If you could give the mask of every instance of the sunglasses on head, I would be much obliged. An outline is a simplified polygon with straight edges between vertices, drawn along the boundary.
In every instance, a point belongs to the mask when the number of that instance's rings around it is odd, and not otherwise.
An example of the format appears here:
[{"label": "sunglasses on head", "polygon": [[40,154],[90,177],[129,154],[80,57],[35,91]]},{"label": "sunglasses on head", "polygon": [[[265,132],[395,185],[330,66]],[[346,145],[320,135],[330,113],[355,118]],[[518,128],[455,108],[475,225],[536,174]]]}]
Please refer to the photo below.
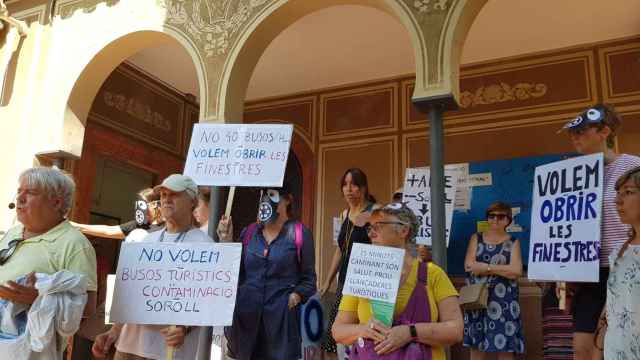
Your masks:
[{"label": "sunglasses on head", "polygon": [[501,221],[507,219],[509,219],[509,215],[505,214],[497,213],[490,213],[487,215],[487,219],[491,220],[495,219]]},{"label": "sunglasses on head", "polygon": [[24,239],[18,238],[20,239],[15,239],[10,241],[7,248],[0,250],[0,266],[4,265],[15,252],[17,247],[23,240]]}]

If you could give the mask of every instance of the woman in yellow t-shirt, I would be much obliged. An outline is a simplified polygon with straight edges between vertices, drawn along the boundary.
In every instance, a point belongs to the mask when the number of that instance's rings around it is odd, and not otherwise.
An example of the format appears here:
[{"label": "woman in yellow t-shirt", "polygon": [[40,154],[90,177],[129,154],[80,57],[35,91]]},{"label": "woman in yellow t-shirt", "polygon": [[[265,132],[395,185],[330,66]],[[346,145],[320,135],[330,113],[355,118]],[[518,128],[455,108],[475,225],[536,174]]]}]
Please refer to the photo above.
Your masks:
[{"label": "woman in yellow t-shirt", "polygon": [[[414,257],[415,237],[419,228],[419,223],[411,210],[400,203],[393,203],[373,212],[368,230],[372,244],[407,249],[405,256],[394,313],[394,324],[390,328],[372,317],[371,306],[368,299],[345,295],[342,299],[332,333],[337,342],[348,345],[353,344],[351,359],[365,358],[364,353],[371,350],[379,355],[390,354],[399,349],[406,351],[411,347],[419,346],[421,352],[430,351],[432,360],[445,360],[444,347],[461,341],[463,334],[463,320],[458,301],[458,294],[445,272],[435,264],[421,262]],[[427,283],[422,289],[415,286]]]}]

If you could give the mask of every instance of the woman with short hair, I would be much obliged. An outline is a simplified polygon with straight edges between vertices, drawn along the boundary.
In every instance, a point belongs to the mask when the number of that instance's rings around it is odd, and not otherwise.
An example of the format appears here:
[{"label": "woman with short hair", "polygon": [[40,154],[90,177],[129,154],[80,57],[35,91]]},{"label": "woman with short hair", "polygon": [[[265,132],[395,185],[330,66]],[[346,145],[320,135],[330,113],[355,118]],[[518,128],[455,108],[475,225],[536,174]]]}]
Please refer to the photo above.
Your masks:
[{"label": "woman with short hair", "polygon": [[49,275],[65,270],[86,276],[88,299],[83,313],[88,316],[95,312],[97,283],[95,251],[87,238],[69,224],[67,217],[72,207],[75,188],[75,184],[71,176],[56,168],[36,167],[25,170],[20,174],[16,200],[16,215],[20,224],[10,229],[0,241],[0,294],[0,298],[11,302],[24,304],[30,307],[39,295],[38,290],[32,285],[23,286],[14,282],[20,277],[34,273],[41,273]]},{"label": "woman with short hair", "polygon": [[525,347],[520,314],[518,279],[522,274],[522,261],[519,241],[505,231],[512,221],[512,214],[511,207],[503,202],[495,202],[488,207],[486,214],[489,229],[472,235],[467,250],[465,261],[465,269],[468,273],[467,284],[486,282],[489,295],[486,309],[464,311],[464,340],[463,345],[470,348],[471,360],[478,360],[485,359],[487,353],[497,353],[499,359],[513,359],[515,354],[524,354]]},{"label": "woman with short hair", "polygon": [[373,316],[370,300],[344,294],[340,304],[339,311],[332,329],[333,336],[339,344],[352,345],[351,359],[373,359],[380,355],[403,352],[403,359],[422,359],[445,360],[444,347],[458,342],[462,339],[463,329],[463,322],[458,300],[458,294],[446,273],[438,266],[430,262],[423,262],[414,257],[415,237],[420,227],[416,217],[411,210],[401,203],[393,203],[373,212],[368,230],[371,241],[375,245],[399,248],[406,250],[401,272],[400,284],[396,301],[392,326],[386,326]]},{"label": "woman with short hair", "polygon": [[606,318],[606,324],[604,328],[601,327],[601,332],[606,331],[604,342],[604,359],[640,359],[640,320],[638,314],[640,314],[640,176],[640,167],[636,167],[624,173],[617,181],[615,185],[616,193],[616,206],[621,222],[632,226],[627,241],[611,254],[609,259],[610,271],[607,287]]}]

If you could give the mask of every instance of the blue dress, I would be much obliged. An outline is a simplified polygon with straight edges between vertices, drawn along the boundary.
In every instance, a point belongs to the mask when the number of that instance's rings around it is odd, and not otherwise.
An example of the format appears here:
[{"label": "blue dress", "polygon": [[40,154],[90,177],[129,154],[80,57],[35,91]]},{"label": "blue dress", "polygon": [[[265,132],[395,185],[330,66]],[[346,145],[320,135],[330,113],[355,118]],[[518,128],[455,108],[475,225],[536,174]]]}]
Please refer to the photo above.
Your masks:
[{"label": "blue dress", "polygon": [[[268,245],[261,231],[263,227],[259,224],[253,237],[243,249],[243,255],[233,323],[230,328],[225,329],[229,343],[229,348],[237,360],[262,359],[299,359],[301,354],[301,340],[299,306],[289,311],[288,306],[289,295],[294,292],[300,295],[303,303],[316,292],[315,254],[312,235],[305,226],[303,233],[303,241],[299,262],[295,240],[295,221],[287,221],[277,237]],[[241,240],[247,228],[241,232]]]},{"label": "blue dress", "polygon": [[[483,352],[501,352],[524,353],[525,345],[522,325],[520,317],[519,290],[517,282],[500,276],[491,276],[489,281],[487,309],[468,311],[464,311],[464,335],[463,346],[474,348]],[[476,261],[498,265],[506,265],[510,262],[513,247],[516,239],[512,238],[498,245],[488,244],[484,242],[482,234],[478,233],[478,241],[476,255]],[[467,284],[473,284],[487,281],[487,277],[477,277],[470,274],[467,278]]]}]

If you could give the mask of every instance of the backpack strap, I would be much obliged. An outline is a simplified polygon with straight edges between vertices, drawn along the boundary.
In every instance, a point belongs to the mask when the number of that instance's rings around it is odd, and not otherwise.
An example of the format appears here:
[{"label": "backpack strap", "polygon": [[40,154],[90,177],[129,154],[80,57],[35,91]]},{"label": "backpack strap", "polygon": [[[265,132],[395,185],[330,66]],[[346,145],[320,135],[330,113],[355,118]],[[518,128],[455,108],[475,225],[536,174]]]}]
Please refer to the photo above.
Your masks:
[{"label": "backpack strap", "polygon": [[250,241],[254,236],[256,232],[257,228],[257,223],[251,223],[247,228],[242,239],[243,247],[247,247]]},{"label": "backpack strap", "polygon": [[303,226],[301,222],[296,222],[295,225],[295,244],[297,251],[298,262],[300,263],[301,261],[301,253],[303,242]]},{"label": "backpack strap", "polygon": [[[301,252],[303,244],[303,224],[300,222],[295,222],[295,246],[296,246],[298,262],[301,263]],[[256,232],[257,228],[257,223],[251,223],[247,228],[242,239],[243,246],[246,247],[254,236]]]},{"label": "backpack strap", "polygon": [[418,264],[418,275],[417,273],[418,282],[416,283],[421,283],[427,285],[428,285],[428,264],[429,263],[420,261]]}]

